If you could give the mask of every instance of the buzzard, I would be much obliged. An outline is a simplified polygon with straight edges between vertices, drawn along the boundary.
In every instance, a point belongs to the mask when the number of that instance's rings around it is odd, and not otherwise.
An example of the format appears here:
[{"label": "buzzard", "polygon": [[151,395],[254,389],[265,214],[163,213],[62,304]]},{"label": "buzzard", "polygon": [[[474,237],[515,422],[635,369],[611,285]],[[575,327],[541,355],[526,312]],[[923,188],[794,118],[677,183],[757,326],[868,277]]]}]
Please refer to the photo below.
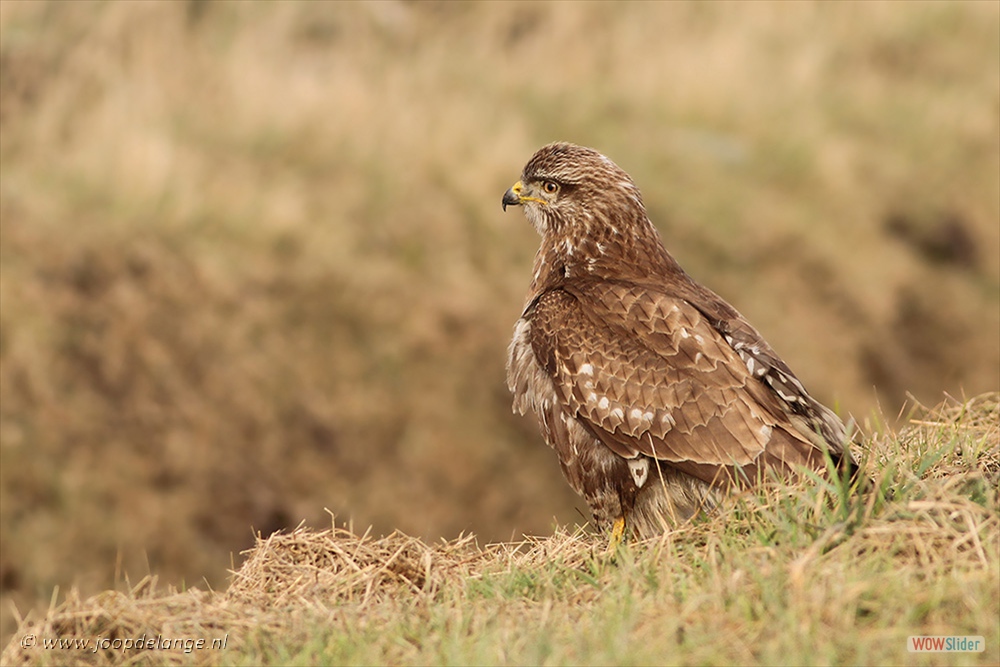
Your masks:
[{"label": "buzzard", "polygon": [[815,400],[752,325],[726,301],[688,276],[665,248],[646,211],[638,188],[627,173],[597,150],[567,143],[543,146],[526,164],[520,178],[503,196],[502,206],[519,205],[542,238],[522,316],[516,322],[507,362],[507,380],[516,413],[535,413],[545,440],[556,452],[569,485],[588,502],[598,529],[612,528],[612,540],[620,540],[626,529],[639,539],[659,534],[670,525],[716,505],[722,494],[735,486],[751,486],[772,475],[784,478],[803,468],[825,470],[828,458],[844,470],[855,470],[847,428],[833,412]]}]

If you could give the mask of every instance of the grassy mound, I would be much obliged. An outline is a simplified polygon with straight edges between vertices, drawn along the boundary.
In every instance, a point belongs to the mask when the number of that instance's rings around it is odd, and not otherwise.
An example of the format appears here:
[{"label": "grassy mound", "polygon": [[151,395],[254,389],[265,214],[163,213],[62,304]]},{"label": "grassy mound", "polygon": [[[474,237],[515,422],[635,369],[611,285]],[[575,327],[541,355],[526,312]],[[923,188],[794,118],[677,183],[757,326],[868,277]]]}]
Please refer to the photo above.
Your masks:
[{"label": "grassy mound", "polygon": [[[398,533],[379,538],[337,527],[317,532],[301,527],[290,533],[259,537],[225,591],[163,591],[151,577],[128,589],[82,599],[74,590],[41,619],[24,619],[2,655],[3,665],[82,664],[373,664],[900,664],[956,664],[956,655],[906,653],[909,635],[980,635],[986,638],[986,652],[957,656],[957,664],[997,664],[1000,654],[1000,393],[914,412],[902,432],[866,440],[863,463],[877,490],[865,496],[844,497],[836,486],[817,480],[797,486],[765,489],[737,497],[722,512],[679,527],[658,540],[631,544],[607,554],[605,539],[583,531],[558,530],[552,536],[481,546],[471,536],[432,544]],[[86,642],[74,648],[45,648],[62,640]],[[128,639],[147,641],[142,649],[124,648]]]}]

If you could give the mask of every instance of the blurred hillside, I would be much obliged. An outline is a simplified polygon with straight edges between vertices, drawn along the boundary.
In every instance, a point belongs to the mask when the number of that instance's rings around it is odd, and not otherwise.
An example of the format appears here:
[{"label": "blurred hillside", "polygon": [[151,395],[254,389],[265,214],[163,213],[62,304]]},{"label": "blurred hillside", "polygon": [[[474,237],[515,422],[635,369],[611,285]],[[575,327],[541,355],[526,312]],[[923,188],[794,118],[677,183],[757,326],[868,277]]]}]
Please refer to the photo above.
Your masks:
[{"label": "blurred hillside", "polygon": [[324,509],[381,533],[395,528],[430,539],[472,530],[488,541],[580,520],[576,502],[531,420],[512,417],[504,378],[506,346],[525,291],[537,238],[518,211],[501,214],[500,198],[537,146],[557,138],[598,147],[633,175],[668,246],[687,269],[745,313],[818,397],[864,419],[878,403],[891,420],[909,392],[932,404],[946,392],[972,394],[1000,387],[1000,5],[995,3],[725,4],[80,3],[6,1],[0,4],[0,579],[4,636],[12,630],[9,600],[23,611],[73,582],[88,592],[149,570],[176,584],[225,581],[217,565],[253,543],[251,531],[329,525]]}]

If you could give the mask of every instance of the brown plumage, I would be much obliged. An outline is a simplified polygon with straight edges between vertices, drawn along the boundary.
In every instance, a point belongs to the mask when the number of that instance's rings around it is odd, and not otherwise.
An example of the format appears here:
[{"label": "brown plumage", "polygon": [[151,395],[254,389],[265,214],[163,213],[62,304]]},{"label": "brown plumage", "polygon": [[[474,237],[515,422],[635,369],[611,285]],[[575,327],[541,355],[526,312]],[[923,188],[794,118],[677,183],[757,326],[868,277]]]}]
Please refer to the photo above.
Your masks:
[{"label": "brown plumage", "polygon": [[720,494],[735,484],[752,485],[773,472],[783,478],[801,467],[824,470],[826,454],[846,468],[853,468],[846,427],[834,413],[813,399],[759,333],[733,308],[713,292],[693,281],[666,250],[646,213],[639,191],[628,174],[596,150],[557,142],[542,148],[525,165],[520,181],[504,194],[503,205],[522,205],[526,216],[542,237],[523,314],[516,324],[506,369],[516,412],[535,412],[545,440],[556,451],[569,484],[588,501],[599,529],[623,521],[639,538],[659,534],[668,524],[714,506]]}]

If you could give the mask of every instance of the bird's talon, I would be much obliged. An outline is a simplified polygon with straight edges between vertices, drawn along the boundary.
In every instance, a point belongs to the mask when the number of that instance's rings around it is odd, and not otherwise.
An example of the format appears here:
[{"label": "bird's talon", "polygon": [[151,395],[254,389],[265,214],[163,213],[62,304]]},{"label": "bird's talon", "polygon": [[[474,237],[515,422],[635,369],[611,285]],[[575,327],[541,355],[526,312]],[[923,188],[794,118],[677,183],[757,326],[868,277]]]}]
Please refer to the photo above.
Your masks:
[{"label": "bird's talon", "polygon": [[615,553],[623,542],[626,526],[624,517],[619,517],[614,521],[611,532],[608,549],[609,553]]}]

